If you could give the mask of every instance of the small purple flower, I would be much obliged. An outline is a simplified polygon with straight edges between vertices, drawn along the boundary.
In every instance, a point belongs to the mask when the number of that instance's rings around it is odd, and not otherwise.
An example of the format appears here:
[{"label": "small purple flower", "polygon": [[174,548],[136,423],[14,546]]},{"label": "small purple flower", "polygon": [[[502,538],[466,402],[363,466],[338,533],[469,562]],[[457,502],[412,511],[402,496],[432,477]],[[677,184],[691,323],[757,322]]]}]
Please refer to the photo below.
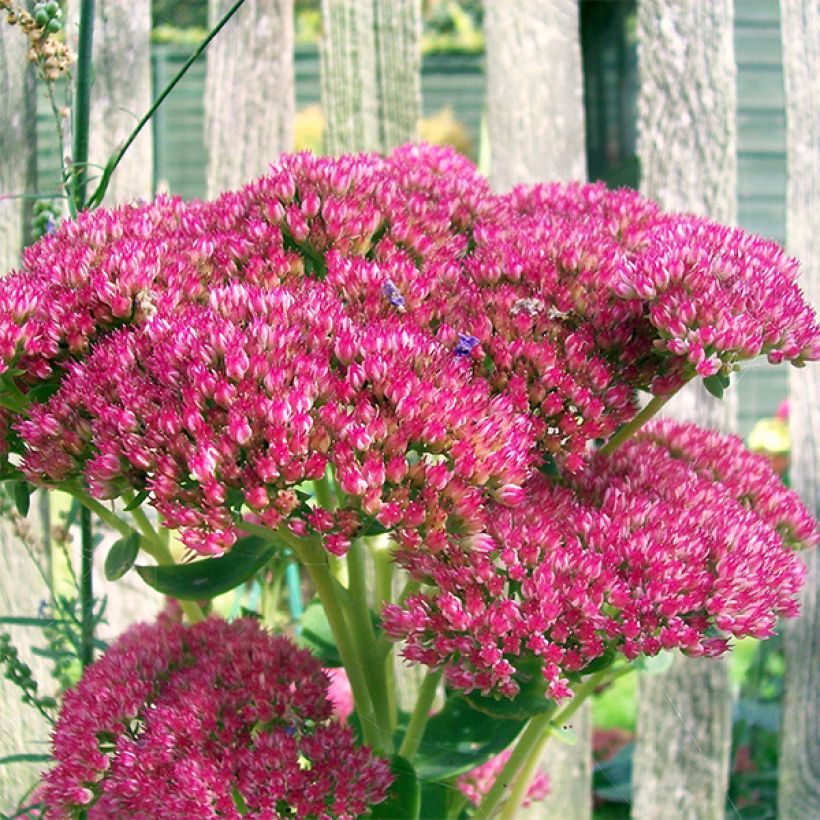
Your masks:
[{"label": "small purple flower", "polygon": [[401,293],[394,283],[389,278],[382,287],[382,291],[391,305],[401,311],[405,310],[405,300]]},{"label": "small purple flower", "polygon": [[49,212],[45,229],[45,234],[49,235],[53,234],[57,228],[57,223],[53,215]]},{"label": "small purple flower", "polygon": [[454,351],[457,356],[469,356],[474,348],[479,344],[479,340],[475,336],[459,334],[459,340]]}]

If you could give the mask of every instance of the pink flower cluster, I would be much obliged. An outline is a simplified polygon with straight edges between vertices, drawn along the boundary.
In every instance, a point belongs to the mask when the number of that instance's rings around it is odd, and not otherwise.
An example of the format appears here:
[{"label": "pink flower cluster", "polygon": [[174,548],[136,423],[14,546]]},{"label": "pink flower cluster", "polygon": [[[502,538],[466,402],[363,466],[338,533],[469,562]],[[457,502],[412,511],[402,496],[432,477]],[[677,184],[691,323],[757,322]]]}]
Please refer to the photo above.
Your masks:
[{"label": "pink flower cluster", "polygon": [[327,696],[329,682],[318,661],[283,638],[268,635],[252,620],[225,621],[210,619],[191,627],[166,622],[132,627],[85,674],[76,688],[68,692],[52,739],[56,767],[47,773],[41,795],[48,818],[69,818],[84,810],[89,818],[161,817],[176,820],[192,818],[274,818],[284,816],[353,818],[368,815],[368,807],[384,800],[393,778],[387,762],[374,757],[366,747],[357,746],[349,727],[331,719],[332,708]]},{"label": "pink flower cluster", "polygon": [[323,159],[304,154],[283,157],[267,176],[211,202],[187,204],[162,197],[152,204],[97,211],[65,224],[26,253],[23,271],[0,282],[0,370],[12,369],[21,390],[57,377],[69,361],[83,358],[93,340],[123,324],[140,325],[157,311],[170,317],[182,303],[206,303],[214,287],[239,284],[263,289],[298,286],[306,277],[325,280],[366,332],[370,322],[401,316],[457,355],[523,410],[533,410],[536,437],[572,472],[582,468],[590,440],[606,438],[635,412],[634,388],[667,393],[691,377],[732,371],[738,361],[766,352],[773,361],[802,361],[820,357],[818,324],[795,284],[796,264],[772,243],[692,216],[668,215],[632,191],[609,191],[601,185],[547,185],[522,187],[505,196],[494,196],[471,164],[448,149],[410,145],[384,158],[372,154]]},{"label": "pink flower cluster", "polygon": [[[469,800],[474,805],[478,805],[482,799],[492,788],[512,753],[511,748],[495,756],[485,763],[458,778],[455,785]],[[521,806],[526,809],[533,804],[546,798],[550,791],[550,783],[547,773],[540,769],[534,775]]]},{"label": "pink flower cluster", "polygon": [[[3,459],[15,452],[26,478],[39,485],[83,484],[99,499],[140,490],[195,552],[218,555],[231,547],[244,521],[321,538],[328,551],[342,556],[356,536],[388,529],[396,538],[399,559],[418,579],[437,586],[385,611],[387,632],[406,643],[406,658],[448,668],[453,686],[514,695],[519,685],[517,658],[540,656],[552,697],[569,693],[569,676],[612,651],[632,657],[675,646],[695,655],[723,651],[727,635],[768,635],[778,614],[792,614],[801,568],[787,547],[814,541],[814,527],[797,499],[737,444],[687,427],[655,425],[612,457],[594,456],[595,446],[636,415],[638,389],[665,396],[693,377],[726,376],[754,355],[800,364],[820,357],[820,326],[796,284],[796,263],[771,242],[688,215],[665,214],[637,193],[580,184],[523,186],[498,197],[469,163],[449,149],[410,145],[388,156],[284,156],[268,175],[212,202],[185,204],[175,198],[83,214],[27,250],[22,271],[0,280],[0,422]],[[317,507],[302,485],[325,476],[333,479],[334,509]],[[547,465],[561,474],[546,480],[537,470]]]},{"label": "pink flower cluster", "polygon": [[189,305],[101,340],[87,360],[70,366],[59,391],[48,403],[36,406],[18,428],[28,444],[24,470],[31,481],[60,483],[82,474],[96,497],[116,498],[128,487],[146,488],[169,526],[182,528],[186,545],[203,553],[220,553],[236,540],[235,521],[243,504],[258,521],[274,529],[293,516],[300,504],[295,488],[304,481],[322,478],[328,465],[333,469],[341,501],[338,510],[302,509],[300,527],[322,534],[331,553],[344,554],[352,536],[371,520],[396,530],[403,544],[424,544],[434,552],[449,543],[448,522],[458,521],[461,535],[478,530],[487,492],[502,499],[525,480],[533,458],[531,423],[505,395],[493,395],[484,380],[471,374],[468,364],[402,317],[390,317],[362,326],[352,320],[326,285],[307,281],[299,289],[263,289],[236,285],[212,289],[208,307]]},{"label": "pink flower cluster", "polygon": [[401,552],[398,559],[419,579],[435,585],[435,590],[419,592],[402,606],[390,605],[383,612],[386,634],[405,641],[405,658],[435,667],[447,664],[449,682],[456,688],[515,696],[526,677],[532,656],[540,657],[549,695],[558,699],[572,694],[569,674],[583,672],[593,661],[619,653],[630,660],[676,647],[691,655],[717,655],[726,650],[729,636],[762,638],[772,634],[777,615],[793,616],[805,567],[790,547],[813,546],[817,540],[816,526],[795,494],[779,484],[766,458],[746,452],[739,440],[675,421],[653,422],[612,456],[597,456],[589,470],[567,487],[552,483],[539,476],[528,485],[528,505],[488,515],[490,536],[479,549],[432,554]]}]

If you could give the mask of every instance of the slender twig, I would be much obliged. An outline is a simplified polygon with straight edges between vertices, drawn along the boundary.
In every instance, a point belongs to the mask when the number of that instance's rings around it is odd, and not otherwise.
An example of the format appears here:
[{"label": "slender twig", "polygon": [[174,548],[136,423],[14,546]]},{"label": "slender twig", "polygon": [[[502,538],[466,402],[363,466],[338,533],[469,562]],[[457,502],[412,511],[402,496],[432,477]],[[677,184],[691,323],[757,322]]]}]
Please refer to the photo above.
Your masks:
[{"label": "slender twig", "polygon": [[86,205],[87,171],[89,148],[90,114],[91,103],[90,99],[93,64],[93,41],[95,10],[95,0],[80,0],[80,11],[77,60],[77,80],[73,118],[74,133],[72,165],[73,169],[72,193],[76,211],[82,210]]},{"label": "slender twig", "polygon": [[81,634],[80,659],[83,669],[93,662],[94,642],[94,610],[93,587],[93,548],[92,514],[88,508],[84,507],[80,511],[81,543],[80,600],[80,620]]},{"label": "slender twig", "polygon": [[136,125],[120,149],[112,156],[103,173],[101,180],[91,197],[88,204],[94,206],[100,204],[106,192],[111,176],[132,144],[160,106],[185,75],[191,66],[215,37],[245,2],[245,0],[237,0],[235,2],[189,57],[177,73],[166,86]]}]

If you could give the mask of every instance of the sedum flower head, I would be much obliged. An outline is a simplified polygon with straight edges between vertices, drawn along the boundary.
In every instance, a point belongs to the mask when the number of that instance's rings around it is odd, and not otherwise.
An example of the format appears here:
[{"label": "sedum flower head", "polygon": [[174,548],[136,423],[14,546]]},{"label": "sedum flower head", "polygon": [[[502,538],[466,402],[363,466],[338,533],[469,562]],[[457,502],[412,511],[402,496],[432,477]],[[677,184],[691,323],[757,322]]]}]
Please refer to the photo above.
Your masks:
[{"label": "sedum flower head", "polygon": [[[235,541],[237,519],[245,514],[273,528],[298,516],[305,526],[323,536],[330,552],[344,554],[352,536],[376,522],[397,531],[401,541],[439,549],[449,542],[448,521],[466,533],[482,526],[481,512],[490,496],[506,498],[526,480],[533,457],[532,425],[507,396],[493,395],[486,381],[472,373],[467,363],[400,315],[362,325],[352,320],[332,291],[321,283],[306,282],[300,289],[263,289],[234,285],[212,290],[208,306],[191,305],[157,316],[137,329],[119,330],[98,343],[87,360],[71,366],[58,392],[17,426],[27,446],[23,470],[32,481],[57,483],[81,476],[98,498],[113,498],[129,487],[146,488],[169,526],[181,528],[186,545],[203,553],[220,553]],[[295,489],[304,481],[322,478],[329,467],[334,472],[340,503],[336,512],[302,506]]]},{"label": "sedum flower head", "polygon": [[590,469],[567,487],[536,477],[528,487],[528,504],[490,514],[489,538],[478,549],[437,555],[402,553],[399,560],[418,578],[436,586],[409,598],[404,607],[390,605],[383,611],[387,635],[405,641],[404,657],[433,667],[447,665],[449,682],[460,689],[515,696],[537,657],[550,697],[561,698],[571,694],[570,675],[582,672],[593,662],[619,654],[630,660],[677,647],[689,655],[717,655],[727,650],[730,638],[771,636],[778,616],[793,617],[805,568],[792,548],[813,546],[817,540],[816,526],[796,495],[782,486],[765,458],[744,450],[739,440],[672,421],[654,422],[611,456],[596,456]]},{"label": "sedum flower head", "polygon": [[285,639],[267,634],[253,620],[241,619],[232,623],[211,619],[190,627],[168,622],[131,627],[84,675],[78,686],[67,693],[52,740],[56,766],[46,774],[42,797],[49,818],[70,818],[86,811],[89,818],[165,817],[174,820],[191,818],[358,817],[368,814],[368,807],[384,799],[392,779],[388,763],[373,756],[367,748],[356,745],[350,728],[331,719],[332,707],[327,695],[329,682],[317,660]]}]

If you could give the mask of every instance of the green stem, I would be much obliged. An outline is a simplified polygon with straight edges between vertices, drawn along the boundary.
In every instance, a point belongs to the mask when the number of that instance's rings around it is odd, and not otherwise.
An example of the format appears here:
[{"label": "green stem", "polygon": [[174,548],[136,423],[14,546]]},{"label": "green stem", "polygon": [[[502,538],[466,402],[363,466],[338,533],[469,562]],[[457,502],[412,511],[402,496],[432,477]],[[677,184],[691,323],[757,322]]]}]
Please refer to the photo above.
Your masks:
[{"label": "green stem", "polygon": [[78,211],[85,207],[86,203],[90,118],[90,95],[92,80],[93,41],[95,10],[95,0],[81,0],[80,9],[76,77],[77,81],[73,118],[74,128],[74,138],[72,164],[74,169],[72,191],[75,206]]},{"label": "green stem", "polygon": [[654,396],[646,406],[628,423],[622,426],[599,450],[602,455],[609,455],[616,450],[633,435],[648,421],[659,412],[664,405],[671,399],[673,394],[662,396]]},{"label": "green stem", "polygon": [[468,798],[457,791],[453,790],[449,799],[449,806],[446,820],[457,820],[468,803]]},{"label": "green stem", "polygon": [[374,674],[368,676],[367,681],[377,719],[382,727],[390,726],[390,703],[385,676],[378,667],[383,663],[383,656],[379,653],[376,635],[372,621],[368,601],[366,574],[366,555],[364,545],[361,539],[355,539],[347,554],[349,603],[346,611],[351,629],[352,641],[358,652],[363,668],[374,670]]},{"label": "green stem", "polygon": [[[60,487],[66,492],[79,501],[83,508],[94,513],[124,537],[129,537],[135,530],[125,521],[98,501],[77,487]],[[145,532],[141,532],[140,547],[160,565],[171,565],[175,563],[167,542],[153,530],[146,518],[151,533],[154,537],[147,536]],[[202,608],[193,601],[179,600],[180,605],[185,615],[191,623],[199,622],[205,618]]]},{"label": "green stem", "polygon": [[102,520],[125,537],[131,536],[133,528],[120,518],[111,510],[106,507],[101,503],[78,488],[74,487],[61,487],[61,489],[79,501],[81,505],[95,514]]},{"label": "green stem", "polygon": [[409,597],[419,591],[421,587],[421,582],[414,579],[410,578],[406,583],[398,598],[398,604],[403,605]]},{"label": "green stem", "polygon": [[329,511],[335,510],[335,499],[328,476],[326,474],[323,478],[313,482],[316,501],[319,506]]},{"label": "green stem", "polygon": [[94,610],[93,587],[93,549],[92,514],[86,507],[80,510],[81,542],[81,564],[79,593],[80,597],[80,659],[83,670],[93,662],[94,646]]},{"label": "green stem", "polygon": [[[388,755],[392,753],[392,738],[387,727],[381,725],[377,719],[364,671],[361,665],[356,647],[352,641],[350,632],[337,591],[338,584],[329,571],[325,552],[314,539],[298,539],[294,536],[296,543],[288,544],[310,575],[321,602],[350,682],[365,741],[379,754]],[[279,533],[269,533],[274,539]]]},{"label": "green stem", "polygon": [[565,722],[575,713],[589,696],[606,680],[609,670],[604,670],[593,675],[577,688],[573,699],[564,709],[557,713],[553,710],[541,713],[531,718],[519,739],[509,759],[490,790],[481,802],[473,816],[474,820],[488,820],[507,796],[509,787],[513,786],[501,816],[502,820],[510,820],[514,818],[529,788],[533,773],[542,755],[543,748],[551,733],[551,727]]},{"label": "green stem", "polygon": [[89,202],[92,206],[100,204],[105,195],[111,176],[136,138],[160,106],[215,37],[243,4],[245,0],[236,0],[216,25],[207,35],[156,99],[139,121],[117,153],[111,158],[104,171],[101,179]]},{"label": "green stem", "polygon": [[[160,552],[170,557],[170,551],[168,543],[160,535],[154,528],[147,516],[139,506],[129,511],[131,516],[145,539],[149,540],[154,547]],[[130,495],[123,496],[127,503],[131,500]]]},{"label": "green stem", "polygon": [[408,726],[399,750],[399,755],[411,762],[415,756],[421,743],[438,686],[443,673],[443,668],[436,670],[429,669],[420,687],[417,698]]},{"label": "green stem", "polygon": [[[371,551],[374,563],[375,585],[375,602],[377,611],[381,611],[384,606],[392,601],[392,593],[394,570],[395,566],[393,561],[391,548],[378,543]],[[396,686],[396,674],[395,661],[392,642],[387,642],[383,660],[388,709],[391,730],[395,730],[398,722],[398,708]]]}]

